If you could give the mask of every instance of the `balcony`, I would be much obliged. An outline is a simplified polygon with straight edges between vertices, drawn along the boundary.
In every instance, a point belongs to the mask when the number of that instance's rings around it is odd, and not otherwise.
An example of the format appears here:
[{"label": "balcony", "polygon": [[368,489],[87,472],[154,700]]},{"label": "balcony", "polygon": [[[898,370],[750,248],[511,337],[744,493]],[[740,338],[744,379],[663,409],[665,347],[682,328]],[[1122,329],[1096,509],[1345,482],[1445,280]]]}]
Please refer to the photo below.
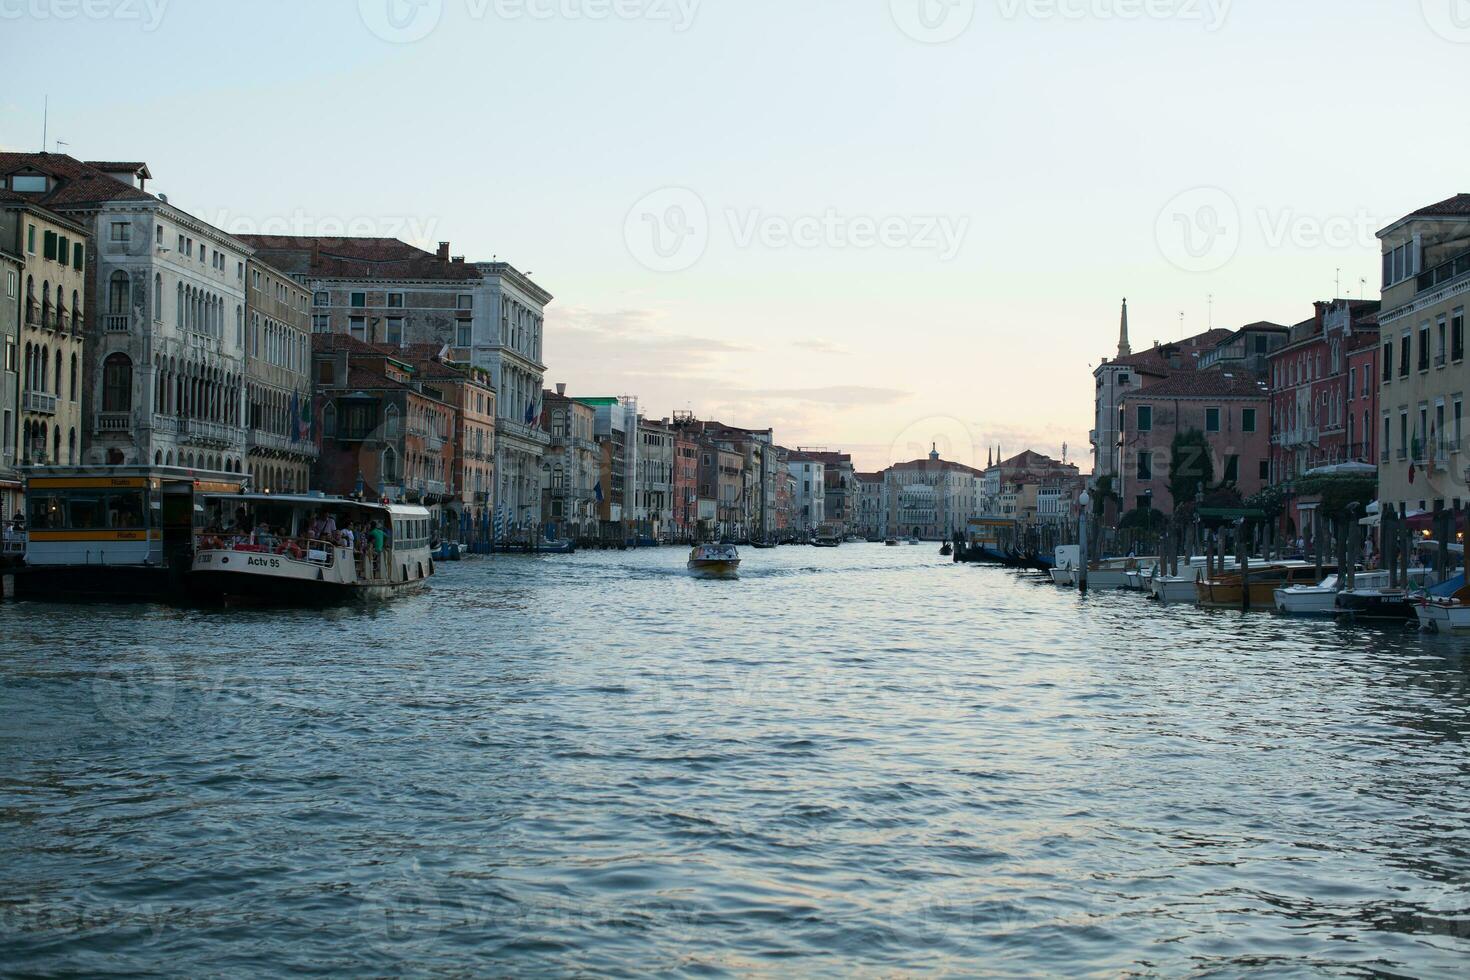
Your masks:
[{"label": "balcony", "polygon": [[241,430],[237,427],[221,423],[192,419],[184,419],[179,421],[182,441],[186,444],[211,448],[228,448],[238,445],[241,440]]},{"label": "balcony", "polygon": [[23,396],[22,411],[31,413],[49,415],[56,415],[57,399],[55,395],[42,392],[26,392]]},{"label": "balcony", "polygon": [[532,443],[544,448],[550,446],[550,435],[539,428],[510,420],[500,419],[497,423],[498,434],[502,439],[506,437]]},{"label": "balcony", "polygon": [[447,442],[444,437],[438,434],[430,433],[425,438],[426,451],[433,453],[438,453],[443,451]]},{"label": "balcony", "polygon": [[247,448],[315,458],[318,454],[317,448],[311,440],[305,439],[294,441],[289,436],[258,429],[252,429],[247,432]]},{"label": "balcony", "polygon": [[109,333],[129,333],[131,318],[129,314],[108,314],[103,317],[104,326],[104,330]]},{"label": "balcony", "polygon": [[96,422],[96,432],[102,434],[117,434],[130,432],[132,423],[131,413],[125,412],[114,412],[110,413],[99,413]]},{"label": "balcony", "polygon": [[177,416],[157,414],[153,414],[151,426],[154,432],[169,434],[177,434],[180,427],[180,420]]},{"label": "balcony", "polygon": [[1421,292],[1441,286],[1470,272],[1470,252],[1466,252],[1420,274],[1416,279],[1416,291]]}]

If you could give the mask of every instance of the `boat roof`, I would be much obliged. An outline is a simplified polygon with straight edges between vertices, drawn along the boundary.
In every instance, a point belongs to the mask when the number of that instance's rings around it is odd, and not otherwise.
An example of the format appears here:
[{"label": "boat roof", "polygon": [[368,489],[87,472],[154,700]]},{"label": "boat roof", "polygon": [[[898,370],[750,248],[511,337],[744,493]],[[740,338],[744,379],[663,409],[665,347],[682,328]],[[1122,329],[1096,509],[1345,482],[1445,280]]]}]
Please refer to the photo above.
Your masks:
[{"label": "boat roof", "polygon": [[205,495],[207,499],[236,501],[266,504],[279,504],[315,508],[353,508],[385,512],[398,516],[419,517],[431,516],[427,508],[415,505],[384,503],[373,501],[361,501],[342,497],[307,494],[303,495],[252,493],[223,493]]}]

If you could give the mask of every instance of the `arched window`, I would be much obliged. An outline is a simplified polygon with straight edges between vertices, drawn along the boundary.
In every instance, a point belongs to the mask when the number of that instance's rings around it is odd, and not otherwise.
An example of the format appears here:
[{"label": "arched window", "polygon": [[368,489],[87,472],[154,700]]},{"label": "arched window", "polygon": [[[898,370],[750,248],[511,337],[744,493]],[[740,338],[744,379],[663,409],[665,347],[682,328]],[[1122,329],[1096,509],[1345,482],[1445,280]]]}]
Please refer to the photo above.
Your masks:
[{"label": "arched window", "polygon": [[131,411],[132,375],[132,362],[125,354],[115,353],[105,358],[103,375],[103,411],[111,413],[126,412]]},{"label": "arched window", "polygon": [[154,321],[162,322],[163,290],[161,274],[155,273],[153,305],[152,314]]},{"label": "arched window", "polygon": [[45,326],[52,326],[54,323],[52,306],[51,301],[51,290],[49,282],[44,282],[42,293],[42,321]]},{"label": "arched window", "polygon": [[75,465],[77,461],[76,459],[77,447],[77,439],[76,428],[69,429],[68,444],[68,454],[67,461],[68,465]]},{"label": "arched window", "polygon": [[177,287],[176,310],[176,325],[181,331],[185,326],[185,296],[183,284],[179,283]]},{"label": "arched window", "polygon": [[398,437],[400,428],[400,415],[399,410],[396,405],[389,405],[385,413],[384,431],[386,439],[395,439]]},{"label": "arched window", "polygon": [[62,382],[64,357],[59,347],[56,352],[54,364],[54,375],[53,379],[54,383],[52,393],[60,398],[63,392]]},{"label": "arched window", "polygon": [[400,482],[397,453],[389,446],[383,450],[381,468],[381,484],[396,484]]},{"label": "arched window", "polygon": [[36,325],[38,324],[35,294],[33,277],[28,276],[26,286],[25,321],[30,325]]},{"label": "arched window", "polygon": [[337,422],[337,412],[333,403],[328,402],[323,410],[323,433],[326,438],[336,438]]},{"label": "arched window", "polygon": [[129,313],[129,276],[121,270],[117,270],[111,276],[109,282],[109,298],[108,312],[112,315],[121,315]]},{"label": "arched window", "polygon": [[72,321],[71,325],[73,332],[79,333],[81,329],[82,308],[78,291],[73,290],[71,301],[71,317]]}]

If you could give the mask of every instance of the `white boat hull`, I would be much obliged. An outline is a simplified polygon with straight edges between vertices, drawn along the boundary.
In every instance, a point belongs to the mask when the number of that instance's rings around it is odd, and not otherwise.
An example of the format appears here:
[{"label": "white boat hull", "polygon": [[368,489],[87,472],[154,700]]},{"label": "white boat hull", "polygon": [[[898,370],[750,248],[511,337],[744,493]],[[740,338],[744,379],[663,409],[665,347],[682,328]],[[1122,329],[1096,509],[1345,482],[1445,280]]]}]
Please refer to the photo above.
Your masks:
[{"label": "white boat hull", "polygon": [[1053,583],[1059,586],[1072,586],[1076,584],[1076,575],[1074,570],[1070,568],[1054,568],[1049,572]]},{"label": "white boat hull", "polygon": [[1416,605],[1415,612],[1421,629],[1428,632],[1447,634],[1461,634],[1470,633],[1470,607],[1459,603],[1429,602]]}]

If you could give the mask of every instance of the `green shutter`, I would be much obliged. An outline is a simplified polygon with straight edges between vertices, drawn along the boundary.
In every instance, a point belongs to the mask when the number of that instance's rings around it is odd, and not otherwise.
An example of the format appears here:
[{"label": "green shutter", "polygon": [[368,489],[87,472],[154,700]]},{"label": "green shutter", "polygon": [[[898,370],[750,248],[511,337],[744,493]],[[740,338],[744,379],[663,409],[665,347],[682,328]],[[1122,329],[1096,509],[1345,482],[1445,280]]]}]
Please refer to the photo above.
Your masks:
[{"label": "green shutter", "polygon": [[43,258],[50,260],[56,259],[57,240],[57,236],[55,232],[49,231],[44,232]]},{"label": "green shutter", "polygon": [[66,265],[70,256],[69,239],[63,235],[58,237],[57,259],[62,265]]},{"label": "green shutter", "polygon": [[83,270],[84,266],[84,246],[81,242],[73,244],[73,265],[76,270]]}]

